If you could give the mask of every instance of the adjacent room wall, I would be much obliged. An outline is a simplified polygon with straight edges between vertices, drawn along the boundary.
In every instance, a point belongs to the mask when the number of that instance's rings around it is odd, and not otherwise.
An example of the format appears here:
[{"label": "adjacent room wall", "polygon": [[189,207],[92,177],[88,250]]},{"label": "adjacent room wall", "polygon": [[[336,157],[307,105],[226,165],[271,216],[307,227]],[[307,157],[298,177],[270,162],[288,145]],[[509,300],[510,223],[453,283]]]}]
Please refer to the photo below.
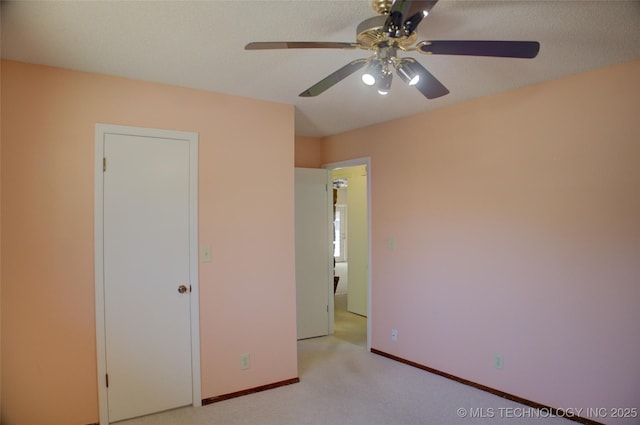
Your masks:
[{"label": "adjacent room wall", "polygon": [[[200,264],[201,359],[202,397],[207,398],[298,377],[295,318],[293,166],[294,160],[294,113],[293,106],[157,84],[13,62],[2,62],[2,286],[2,424],[61,425],[94,423],[98,420],[95,335],[93,240],[94,130],[96,122],[199,132],[199,244],[212,246],[213,262]],[[251,370],[240,370],[240,354],[251,354]]]},{"label": "adjacent room wall", "polygon": [[332,178],[347,178],[348,182],[347,193],[347,227],[348,287],[347,310],[362,316],[368,316],[368,234],[367,211],[367,171],[365,165],[361,165],[333,170]]},{"label": "adjacent room wall", "polygon": [[295,167],[304,168],[321,168],[322,162],[322,139],[320,138],[297,136],[295,138]]},{"label": "adjacent room wall", "polygon": [[[640,60],[432,111],[400,120],[353,131],[324,139],[323,163],[370,156],[372,165],[372,344],[373,348],[524,398],[559,408],[640,408],[640,203]],[[636,424],[638,419],[590,418],[611,424]],[[494,369],[494,354],[503,355],[504,369]],[[398,329],[398,342],[391,342],[391,329]],[[390,249],[389,239],[395,239],[395,250]]]}]

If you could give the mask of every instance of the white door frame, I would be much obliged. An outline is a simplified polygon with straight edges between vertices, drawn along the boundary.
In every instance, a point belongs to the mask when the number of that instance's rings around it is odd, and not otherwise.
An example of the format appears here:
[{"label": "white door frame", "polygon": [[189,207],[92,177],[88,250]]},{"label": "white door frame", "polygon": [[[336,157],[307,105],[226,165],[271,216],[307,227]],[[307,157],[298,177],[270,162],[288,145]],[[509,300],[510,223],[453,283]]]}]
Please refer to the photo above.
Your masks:
[{"label": "white door frame", "polygon": [[332,170],[343,168],[366,165],[366,177],[367,213],[367,230],[368,234],[367,255],[368,266],[367,281],[367,351],[371,350],[372,317],[373,313],[371,308],[372,302],[371,278],[372,274],[371,249],[371,169],[371,157],[363,157],[349,160],[325,164],[321,167]]},{"label": "white door frame", "polygon": [[190,175],[189,180],[189,230],[190,245],[189,250],[190,262],[189,266],[190,282],[192,289],[190,294],[191,350],[192,374],[192,406],[201,406],[200,350],[199,329],[198,240],[198,133],[123,126],[97,123],[95,128],[94,221],[95,285],[96,331],[97,367],[99,412],[100,424],[108,424],[108,396],[106,384],[106,346],[104,292],[103,221],[103,178],[104,139],[106,134],[120,134],[186,140],[189,144]]}]

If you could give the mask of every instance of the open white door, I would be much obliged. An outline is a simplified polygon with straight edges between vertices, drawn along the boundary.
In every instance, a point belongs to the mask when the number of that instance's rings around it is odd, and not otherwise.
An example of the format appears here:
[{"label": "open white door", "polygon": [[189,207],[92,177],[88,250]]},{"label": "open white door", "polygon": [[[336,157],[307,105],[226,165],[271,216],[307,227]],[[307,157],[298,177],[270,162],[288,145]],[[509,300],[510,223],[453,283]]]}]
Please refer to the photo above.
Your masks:
[{"label": "open white door", "polygon": [[295,168],[295,229],[296,251],[296,289],[297,311],[297,338],[301,339],[326,335],[333,332],[333,205],[332,187],[330,171],[322,169],[311,169]]},{"label": "open white door", "polygon": [[192,190],[194,182],[194,149],[197,157],[197,142],[192,133],[183,134],[112,126],[104,128],[97,149],[101,148],[105,159],[101,182],[102,210],[96,213],[101,217],[101,241],[97,241],[97,279],[96,287],[103,299],[97,298],[97,321],[102,334],[99,340],[99,369],[104,370],[99,383],[105,382],[106,392],[100,406],[102,423],[108,423],[187,405],[198,404],[200,395],[193,387],[199,386],[199,371],[194,361],[192,338],[197,338],[192,326],[195,290],[197,290],[197,241],[196,199],[197,191]]}]

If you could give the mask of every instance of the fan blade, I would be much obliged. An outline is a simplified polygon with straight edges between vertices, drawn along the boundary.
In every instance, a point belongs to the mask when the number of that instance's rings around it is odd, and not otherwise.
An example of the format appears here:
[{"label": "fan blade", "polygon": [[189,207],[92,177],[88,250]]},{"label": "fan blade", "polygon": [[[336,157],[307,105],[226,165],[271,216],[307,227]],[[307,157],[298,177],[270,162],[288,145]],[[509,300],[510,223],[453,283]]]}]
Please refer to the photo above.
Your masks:
[{"label": "fan blade", "polygon": [[449,93],[449,90],[435,77],[425,68],[418,62],[411,58],[404,59],[410,61],[412,67],[420,77],[418,82],[415,86],[423,95],[429,99],[434,99],[445,95]]},{"label": "fan blade", "polygon": [[533,58],[537,56],[540,48],[539,42],[531,41],[481,41],[477,40],[457,41],[444,41],[423,41],[417,44],[417,48],[421,53],[430,54],[455,55],[485,56],[494,57],[529,58]]},{"label": "fan blade", "polygon": [[245,45],[245,50],[281,49],[313,48],[347,49],[351,49],[359,47],[359,44],[355,43],[337,42],[252,42]]},{"label": "fan blade", "polygon": [[429,13],[433,7],[437,4],[438,0],[417,0],[413,2],[415,6],[409,11],[414,13],[418,11],[423,12]]},{"label": "fan blade", "polygon": [[411,0],[394,0],[388,14],[388,16],[383,27],[383,32],[389,35],[389,37],[396,38],[402,36],[401,31],[403,21],[406,14],[411,4]]},{"label": "fan blade", "polygon": [[413,2],[407,13],[408,18],[406,18],[403,24],[403,29],[404,35],[408,37],[416,31],[419,24],[428,14],[430,11],[436,4],[438,0],[422,0],[418,1],[413,1]]},{"label": "fan blade", "polygon": [[438,0],[395,0],[392,5],[389,11],[388,17],[383,28],[384,33],[393,38],[397,38],[405,36],[409,36],[416,30],[418,25],[421,21],[435,5]]},{"label": "fan blade", "polygon": [[367,59],[358,59],[351,62],[328,76],[298,95],[301,97],[310,97],[317,96],[361,68],[367,63]]}]

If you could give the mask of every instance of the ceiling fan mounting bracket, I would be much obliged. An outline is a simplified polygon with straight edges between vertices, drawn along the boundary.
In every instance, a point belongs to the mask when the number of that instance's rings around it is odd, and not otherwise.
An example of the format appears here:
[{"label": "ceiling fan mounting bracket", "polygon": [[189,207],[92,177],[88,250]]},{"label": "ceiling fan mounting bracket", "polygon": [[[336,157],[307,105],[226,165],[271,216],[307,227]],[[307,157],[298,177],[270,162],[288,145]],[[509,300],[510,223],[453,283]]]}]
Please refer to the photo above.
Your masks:
[{"label": "ceiling fan mounting bracket", "polygon": [[393,0],[372,0],[372,6],[375,12],[379,14],[380,15],[388,15],[390,10],[393,3]]}]

